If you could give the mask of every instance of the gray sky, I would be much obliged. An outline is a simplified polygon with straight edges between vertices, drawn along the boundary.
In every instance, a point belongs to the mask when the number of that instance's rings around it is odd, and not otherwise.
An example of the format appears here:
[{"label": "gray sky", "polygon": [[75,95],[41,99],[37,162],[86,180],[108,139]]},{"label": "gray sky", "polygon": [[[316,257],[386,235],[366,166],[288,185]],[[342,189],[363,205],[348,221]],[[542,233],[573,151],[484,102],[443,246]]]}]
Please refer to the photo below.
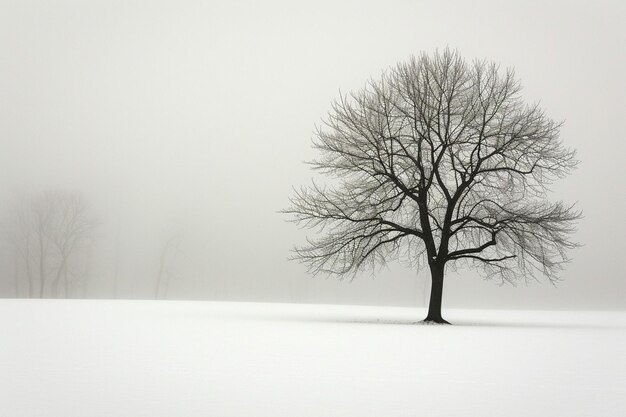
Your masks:
[{"label": "gray sky", "polygon": [[65,188],[84,191],[101,221],[95,270],[100,279],[90,284],[88,296],[110,296],[111,259],[117,241],[123,257],[120,277],[127,293],[141,298],[153,282],[161,243],[174,234],[181,240],[180,279],[170,284],[173,297],[376,303],[410,305],[421,303],[427,271],[418,274],[395,265],[372,280],[367,274],[351,283],[308,278],[303,267],[286,259],[292,245],[306,235],[276,212],[287,205],[292,186],[309,182],[311,174],[302,162],[315,156],[309,145],[313,130],[339,92],[359,88],[369,78],[414,54],[448,46],[458,49],[467,59],[484,58],[515,67],[528,101],[539,101],[552,118],[566,121],[561,133],[566,145],[578,149],[581,168],[555,186],[555,197],[578,203],[584,213],[577,238],[585,246],[575,251],[558,289],[546,283],[510,288],[483,281],[470,271],[450,275],[445,285],[443,306],[571,308],[626,308],[626,277],[622,251],[626,248],[626,228],[620,219],[626,208],[624,193],[626,110],[626,8],[623,2],[556,2],[320,1],[303,3],[270,1],[14,1],[0,0],[0,193],[6,207],[16,195],[49,188]]}]

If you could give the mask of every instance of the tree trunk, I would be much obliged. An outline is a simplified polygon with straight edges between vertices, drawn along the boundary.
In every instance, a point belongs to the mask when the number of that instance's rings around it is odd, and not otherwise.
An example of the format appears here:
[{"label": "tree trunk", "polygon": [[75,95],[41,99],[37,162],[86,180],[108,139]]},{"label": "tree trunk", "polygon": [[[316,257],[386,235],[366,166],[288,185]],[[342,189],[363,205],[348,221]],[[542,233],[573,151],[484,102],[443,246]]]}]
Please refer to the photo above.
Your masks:
[{"label": "tree trunk", "polygon": [[30,245],[27,240],[26,247],[26,251],[24,256],[24,260],[25,270],[27,275],[28,281],[28,294],[29,298],[34,298],[34,283],[32,275],[31,267],[30,252]]},{"label": "tree trunk", "polygon": [[40,232],[39,237],[39,277],[40,281],[39,286],[39,298],[44,298],[45,273],[44,266],[45,259],[44,258],[44,249],[43,238]]},{"label": "tree trunk", "polygon": [[15,294],[15,298],[19,298],[19,253],[16,251],[14,259],[14,278]]},{"label": "tree trunk", "polygon": [[66,263],[67,265],[66,259],[64,256],[58,269],[55,277],[52,283],[51,290],[52,291],[51,298],[62,298],[60,297],[59,296],[59,286],[61,282],[62,276],[63,278],[63,273],[66,268]]},{"label": "tree trunk", "polygon": [[444,275],[444,265],[433,264],[430,266],[431,274],[431,289],[428,312],[427,316],[424,320],[425,323],[450,324],[450,323],[443,319],[441,313],[442,299]]},{"label": "tree trunk", "polygon": [[67,299],[71,298],[70,295],[70,288],[68,276],[67,267],[64,270],[63,278],[64,282],[65,298]]}]

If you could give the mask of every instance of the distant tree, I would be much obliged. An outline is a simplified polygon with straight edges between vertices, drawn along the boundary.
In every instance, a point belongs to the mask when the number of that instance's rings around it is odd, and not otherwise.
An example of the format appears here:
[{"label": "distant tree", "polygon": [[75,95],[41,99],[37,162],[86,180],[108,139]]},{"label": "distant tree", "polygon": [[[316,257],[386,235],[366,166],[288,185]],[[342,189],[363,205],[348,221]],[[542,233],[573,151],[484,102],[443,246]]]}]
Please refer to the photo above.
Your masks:
[{"label": "distant tree", "polygon": [[296,190],[287,213],[292,221],[310,227],[319,227],[320,234],[302,247],[296,247],[294,258],[306,263],[312,273],[336,274],[341,277],[397,259],[417,268],[428,265],[431,277],[431,291],[426,322],[446,323],[441,314],[445,268],[467,265],[480,268],[486,275],[510,283],[543,275],[553,283],[567,258],[565,251],[577,245],[568,238],[580,214],[571,206],[547,201],[547,187],[552,181],[569,173],[576,165],[575,152],[564,148],[559,137],[560,124],[547,117],[537,104],[526,105],[520,96],[521,87],[512,70],[500,71],[498,65],[484,61],[466,62],[457,52],[446,50],[431,56],[423,54],[391,69],[359,91],[336,99],[322,126],[317,129],[313,144],[321,156],[310,163],[314,169],[334,180],[332,185],[323,186],[316,184]]},{"label": "distant tree", "polygon": [[45,296],[55,297],[70,296],[72,288],[76,288],[85,280],[87,251],[92,240],[96,222],[89,212],[88,208],[80,194],[63,192],[48,192],[29,199],[18,208],[16,218],[8,238],[15,250],[16,258],[15,273],[26,277],[29,297],[43,298]]},{"label": "distant tree", "polygon": [[178,236],[170,236],[165,242],[161,248],[160,253],[155,292],[155,299],[166,298],[169,285],[171,279],[174,274],[174,265],[178,256],[181,252]]}]

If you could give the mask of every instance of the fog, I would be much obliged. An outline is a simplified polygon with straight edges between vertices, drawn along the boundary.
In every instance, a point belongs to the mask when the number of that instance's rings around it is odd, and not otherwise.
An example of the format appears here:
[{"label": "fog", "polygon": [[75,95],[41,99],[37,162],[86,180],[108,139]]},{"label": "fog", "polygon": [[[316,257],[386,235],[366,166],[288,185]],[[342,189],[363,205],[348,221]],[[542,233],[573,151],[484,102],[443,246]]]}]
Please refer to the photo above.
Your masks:
[{"label": "fog", "polygon": [[[470,270],[450,274],[445,283],[444,306],[564,309],[626,309],[625,267],[621,256],[626,244],[624,181],[625,176],[626,42],[626,6],[621,2],[523,2],[349,1],[284,2],[118,1],[0,1],[0,222],[4,236],[15,223],[15,214],[33,197],[50,191],[81,195],[95,224],[89,250],[82,255],[81,278],[71,296],[91,298],[154,298],[301,302],[422,306],[429,275],[393,264],[375,274],[360,274],[352,282],[308,276],[303,265],[287,260],[293,245],[304,240],[308,232],[288,223],[278,211],[286,207],[293,187],[310,182],[312,174],[304,162],[316,156],[310,146],[313,130],[340,91],[359,89],[369,78],[413,54],[449,47],[458,49],[467,59],[485,58],[516,69],[528,102],[539,101],[553,119],[566,121],[560,133],[567,146],[577,149],[581,167],[554,186],[554,198],[577,203],[584,214],[575,239],[584,245],[570,253],[572,259],[558,286],[532,282],[513,287],[482,280]],[[26,283],[14,281],[15,252],[4,237],[0,246],[0,297],[27,296]]]}]

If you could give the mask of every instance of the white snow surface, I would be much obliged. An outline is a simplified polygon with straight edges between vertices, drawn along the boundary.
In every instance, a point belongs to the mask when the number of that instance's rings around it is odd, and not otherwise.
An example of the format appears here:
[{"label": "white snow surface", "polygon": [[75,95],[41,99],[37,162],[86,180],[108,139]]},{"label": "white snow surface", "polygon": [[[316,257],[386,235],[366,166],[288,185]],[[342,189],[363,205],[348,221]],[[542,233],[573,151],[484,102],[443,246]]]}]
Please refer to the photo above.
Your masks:
[{"label": "white snow surface", "polygon": [[0,417],[78,417],[119,416],[140,417],[215,416],[305,417],[484,416],[626,416],[626,312],[576,312],[445,310],[444,315],[456,326],[415,325],[426,313],[423,309],[379,307],[168,301],[48,300],[0,300]]}]

